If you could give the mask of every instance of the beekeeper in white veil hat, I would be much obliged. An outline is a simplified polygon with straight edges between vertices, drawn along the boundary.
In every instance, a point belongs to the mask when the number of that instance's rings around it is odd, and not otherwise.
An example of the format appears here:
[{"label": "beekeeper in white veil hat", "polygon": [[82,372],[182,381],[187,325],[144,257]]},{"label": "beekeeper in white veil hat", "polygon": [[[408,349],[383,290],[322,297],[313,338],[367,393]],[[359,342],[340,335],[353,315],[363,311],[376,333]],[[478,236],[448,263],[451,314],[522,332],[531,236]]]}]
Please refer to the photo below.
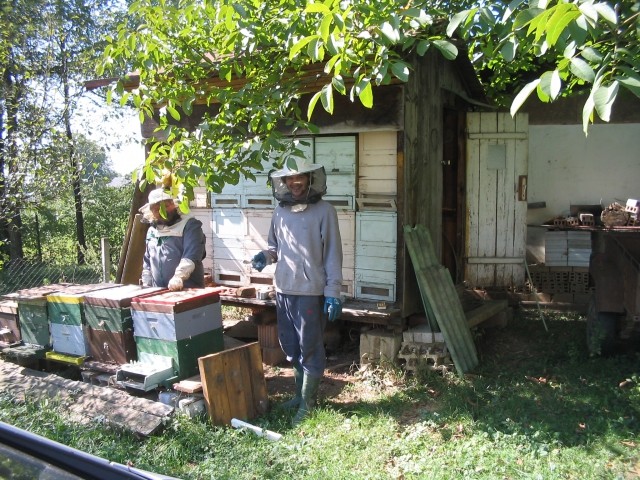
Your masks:
[{"label": "beekeeper in white veil hat", "polygon": [[268,264],[276,263],[275,276],[277,319],[280,344],[287,358],[292,363],[297,394],[283,406],[297,409],[292,423],[299,424],[316,404],[319,385],[324,373],[326,362],[323,334],[327,321],[334,321],[341,315],[342,259],[342,246],[336,209],[322,198],[327,191],[325,170],[322,165],[298,160],[271,174],[273,196],[279,202],[273,213],[268,239],[268,248],[254,256],[252,261],[253,267],[260,271]]}]

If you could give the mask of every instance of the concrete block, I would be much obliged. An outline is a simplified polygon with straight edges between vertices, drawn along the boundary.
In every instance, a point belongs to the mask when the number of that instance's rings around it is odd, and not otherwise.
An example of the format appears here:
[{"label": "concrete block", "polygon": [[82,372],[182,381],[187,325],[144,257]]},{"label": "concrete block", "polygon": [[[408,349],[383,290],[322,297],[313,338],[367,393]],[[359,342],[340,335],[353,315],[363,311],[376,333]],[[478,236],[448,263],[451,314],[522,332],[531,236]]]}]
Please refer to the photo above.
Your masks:
[{"label": "concrete block", "polygon": [[390,362],[395,363],[402,341],[402,334],[390,332],[380,329],[375,329],[362,333],[360,337],[360,363],[364,364],[386,362]]}]

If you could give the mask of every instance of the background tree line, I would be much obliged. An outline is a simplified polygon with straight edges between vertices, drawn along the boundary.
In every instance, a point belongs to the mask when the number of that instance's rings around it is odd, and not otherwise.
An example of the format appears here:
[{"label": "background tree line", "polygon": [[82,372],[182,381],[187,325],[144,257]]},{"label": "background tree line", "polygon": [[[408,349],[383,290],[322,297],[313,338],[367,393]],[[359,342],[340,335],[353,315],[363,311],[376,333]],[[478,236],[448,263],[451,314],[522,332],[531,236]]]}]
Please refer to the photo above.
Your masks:
[{"label": "background tree line", "polygon": [[100,260],[100,238],[106,235],[117,254],[122,243],[131,200],[132,186],[109,186],[117,174],[112,170],[106,151],[116,146],[115,142],[96,143],[89,135],[123,113],[115,109],[104,114],[104,99],[84,90],[84,81],[95,77],[95,67],[104,49],[106,36],[122,21],[127,4],[112,0],[5,0],[0,7],[0,268],[33,262],[82,264]]}]

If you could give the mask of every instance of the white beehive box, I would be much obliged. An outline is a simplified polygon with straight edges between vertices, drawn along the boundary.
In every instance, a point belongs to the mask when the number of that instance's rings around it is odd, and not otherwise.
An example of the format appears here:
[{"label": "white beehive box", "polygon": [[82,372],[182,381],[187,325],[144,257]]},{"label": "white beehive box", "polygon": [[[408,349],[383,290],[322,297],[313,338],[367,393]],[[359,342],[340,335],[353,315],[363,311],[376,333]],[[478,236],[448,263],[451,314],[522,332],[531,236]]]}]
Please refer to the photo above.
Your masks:
[{"label": "white beehive box", "polygon": [[355,294],[356,298],[391,301],[395,301],[397,232],[397,212],[356,212],[355,273]]},{"label": "white beehive box", "polygon": [[[327,175],[327,194],[323,197],[337,209],[343,248],[343,295],[364,299],[395,301],[396,292],[397,232],[397,131],[374,131],[348,135],[332,135],[313,137],[299,137],[293,140],[306,158],[325,167]],[[268,266],[261,272],[254,271],[249,262],[256,253],[267,248],[267,240],[273,209],[276,205],[266,181],[265,172],[256,172],[256,181],[241,179],[238,185],[226,185],[221,195],[211,195],[213,260],[216,281],[234,286],[254,284],[258,286],[271,283],[275,265]]]},{"label": "white beehive box", "polygon": [[358,190],[360,195],[387,195],[395,197],[397,193],[397,132],[393,131],[385,132],[369,132],[360,134],[359,141]]},{"label": "white beehive box", "polygon": [[547,231],[545,234],[545,266],[567,266],[568,262],[567,231]]},{"label": "white beehive box", "polygon": [[203,260],[203,266],[206,274],[213,274],[213,261],[214,243],[213,228],[212,210],[209,208],[195,208],[190,211],[194,217],[202,222],[202,226],[203,232],[206,238],[205,251],[205,257]]}]

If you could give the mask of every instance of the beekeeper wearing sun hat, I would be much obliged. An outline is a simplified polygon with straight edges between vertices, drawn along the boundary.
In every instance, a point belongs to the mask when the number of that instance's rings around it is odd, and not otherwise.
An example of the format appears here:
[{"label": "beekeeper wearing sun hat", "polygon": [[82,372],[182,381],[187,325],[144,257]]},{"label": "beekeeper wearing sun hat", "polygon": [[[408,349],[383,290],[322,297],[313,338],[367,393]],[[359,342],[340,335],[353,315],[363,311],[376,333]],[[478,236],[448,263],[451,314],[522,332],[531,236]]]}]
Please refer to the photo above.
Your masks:
[{"label": "beekeeper wearing sun hat", "polygon": [[169,192],[163,188],[158,188],[149,192],[148,203],[138,210],[143,214],[144,221],[150,223],[146,238],[146,246],[143,258],[143,268],[140,283],[145,286],[163,287],[176,292],[185,288],[204,288],[204,270],[202,262],[204,256],[206,238],[203,232],[201,222],[188,214],[181,213],[175,200]]},{"label": "beekeeper wearing sun hat", "polygon": [[293,420],[294,425],[300,423],[316,404],[318,388],[324,372],[326,361],[323,334],[327,321],[335,321],[341,315],[342,249],[337,213],[333,205],[321,199],[326,192],[326,174],[323,166],[300,160],[295,161],[290,160],[284,168],[271,174],[272,192],[278,204],[273,213],[268,239],[268,248],[254,256],[252,260],[253,267],[260,271],[268,264],[276,263],[275,276],[276,304],[278,331],[280,344],[287,358],[292,363],[297,394],[283,406],[298,409]]}]

